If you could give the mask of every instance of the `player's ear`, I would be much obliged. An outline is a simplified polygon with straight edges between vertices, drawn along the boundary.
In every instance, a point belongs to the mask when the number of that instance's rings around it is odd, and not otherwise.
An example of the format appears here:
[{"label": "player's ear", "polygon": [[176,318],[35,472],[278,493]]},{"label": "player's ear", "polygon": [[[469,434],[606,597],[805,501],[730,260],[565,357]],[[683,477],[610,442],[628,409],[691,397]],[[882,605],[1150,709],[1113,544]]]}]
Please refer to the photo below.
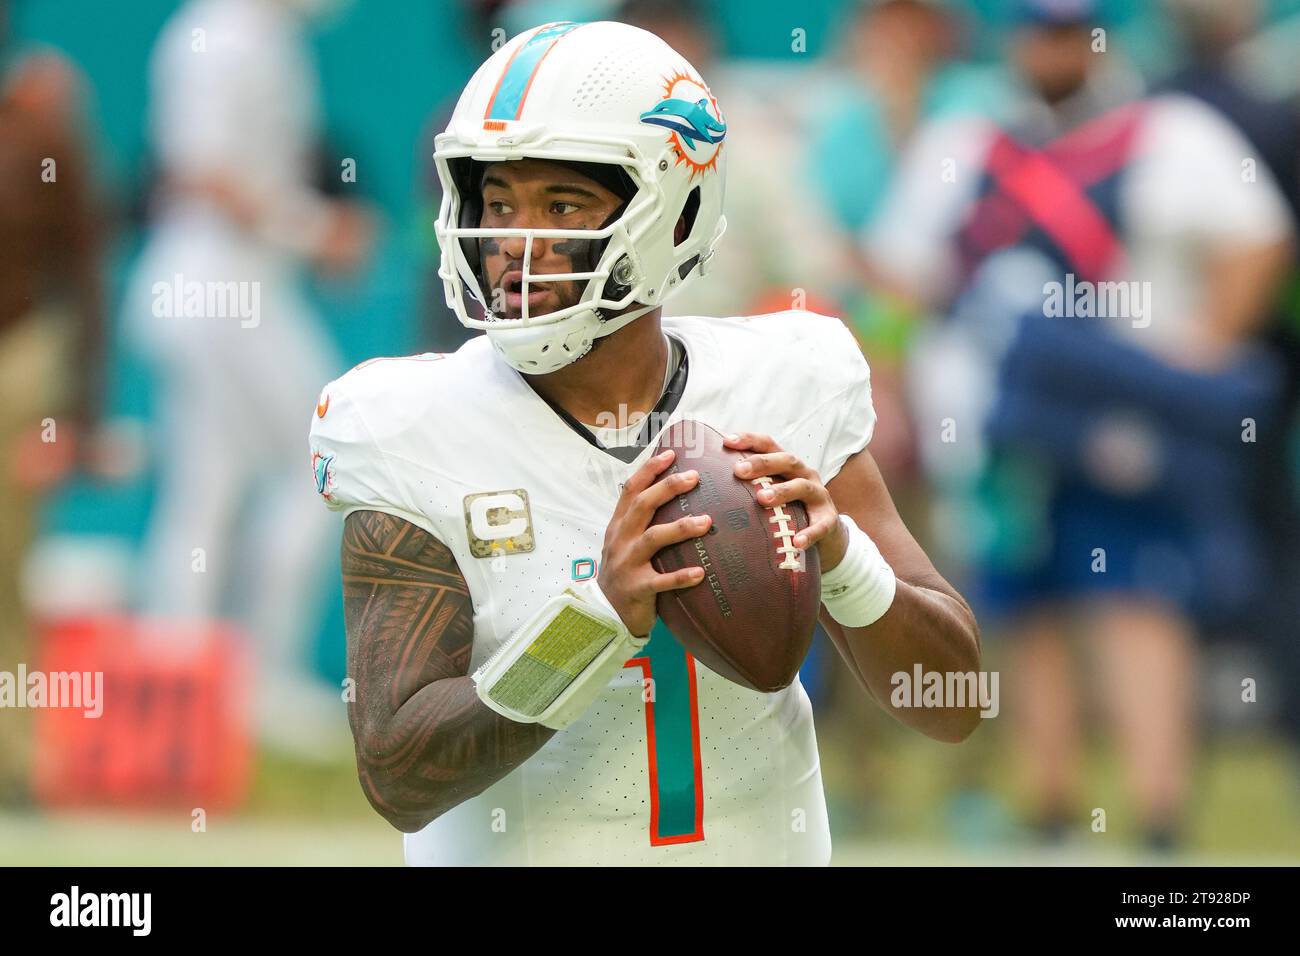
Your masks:
[{"label": "player's ear", "polygon": [[679,218],[674,229],[674,245],[680,245],[684,239],[687,231],[687,226],[684,212]]}]

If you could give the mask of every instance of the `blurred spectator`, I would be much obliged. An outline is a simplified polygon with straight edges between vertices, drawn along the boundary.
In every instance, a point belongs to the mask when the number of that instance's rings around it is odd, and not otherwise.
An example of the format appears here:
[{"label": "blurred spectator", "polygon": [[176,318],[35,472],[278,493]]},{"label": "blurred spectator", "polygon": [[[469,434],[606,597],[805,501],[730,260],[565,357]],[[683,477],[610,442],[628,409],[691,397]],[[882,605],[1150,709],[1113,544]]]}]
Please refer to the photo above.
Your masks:
[{"label": "blurred spectator", "polygon": [[[1204,101],[1237,126],[1253,148],[1255,154],[1277,180],[1294,216],[1300,216],[1300,111],[1295,104],[1266,93],[1240,63],[1240,53],[1260,23],[1261,4],[1255,0],[1226,4],[1203,0],[1165,0],[1187,48],[1188,63],[1162,86],[1169,91],[1180,91]],[[1269,342],[1285,362],[1286,376],[1281,403],[1291,427],[1290,441],[1272,441],[1261,448],[1261,464],[1257,488],[1251,498],[1258,508],[1260,524],[1266,537],[1275,587],[1269,589],[1263,619],[1282,686],[1295,686],[1300,677],[1300,644],[1295,639],[1295,622],[1300,619],[1300,594],[1293,585],[1300,577],[1300,509],[1296,499],[1293,451],[1300,429],[1300,316],[1282,317],[1268,328]],[[1282,702],[1283,714],[1293,737],[1300,740],[1300,695],[1288,694]]]},{"label": "blurred spectator", "polygon": [[1255,89],[1245,72],[1237,67],[1233,55],[1258,27],[1261,6],[1258,0],[1238,0],[1230,5],[1209,0],[1164,0],[1186,46],[1186,64],[1161,86],[1161,90],[1184,92],[1209,104],[1234,123],[1255,149],[1280,186],[1295,215],[1300,215],[1300,123],[1295,104],[1277,100]]},{"label": "blurred spectator", "polygon": [[[938,117],[962,115],[997,116],[1010,92],[993,70],[957,60],[965,23],[955,6],[930,0],[859,0],[849,9],[834,72],[817,102],[825,104],[810,117],[804,162],[807,179],[837,228],[837,238],[850,246],[878,211],[902,152],[919,126]],[[912,425],[902,392],[901,357],[906,346],[910,321],[907,305],[878,285],[845,301],[843,313],[872,362],[873,398],[879,416],[873,438],[873,456],[887,480],[905,496],[899,505],[906,511],[908,490],[914,487],[916,460]]]},{"label": "blurred spectator", "polygon": [[1111,47],[1108,34],[1099,20],[1097,0],[1016,0],[1016,25],[1008,42],[1008,61],[1022,93],[1005,126],[1021,141],[1038,146],[1115,106],[1130,101],[1141,93],[1141,80],[1121,52]]},{"label": "blurred spectator", "polygon": [[955,8],[932,0],[860,0],[852,7],[843,32],[836,73],[822,99],[827,104],[812,118],[808,137],[809,178],[841,227],[854,235],[863,229],[876,211],[888,185],[898,155],[921,123],[941,116],[968,113],[993,116],[1003,104],[1008,91],[986,69],[956,60],[963,25]]},{"label": "blurred spectator", "polygon": [[[37,529],[39,494],[77,465],[93,464],[93,440],[103,400],[104,327],[101,269],[101,212],[96,206],[87,145],[82,139],[82,77],[71,63],[57,53],[43,52],[18,59],[0,75],[0,249],[0,372],[0,604],[0,670],[14,674],[20,662],[32,667],[34,650],[20,584],[21,570]],[[7,707],[0,711],[0,805],[24,803],[28,796],[29,710]],[[6,53],[7,9],[0,1],[0,54]]]},{"label": "blurred spectator", "polygon": [[[1013,120],[1003,126],[975,119],[936,122],[919,134],[884,209],[865,240],[871,264],[892,286],[948,315],[950,321],[919,344],[912,372],[926,456],[942,487],[966,496],[965,523],[953,522],[953,496],[946,501],[951,538],[981,541],[965,555],[981,571],[983,611],[1001,617],[1011,638],[1008,707],[1028,769],[1035,817],[1048,834],[1084,825],[1078,806],[1082,769],[1081,701],[1069,634],[1078,626],[1086,637],[1147,841],[1164,847],[1176,840],[1188,791],[1194,720],[1197,626],[1247,615],[1268,582],[1247,502],[1252,445],[1242,443],[1243,418],[1259,419],[1260,442],[1275,440],[1276,365],[1251,346],[1265,325],[1289,257],[1294,224],[1270,172],[1242,175],[1252,149],[1219,114],[1187,96],[1158,96],[1113,110],[1127,86],[1117,82],[1116,52],[1095,53],[1092,3],[1027,1],[1011,53],[1027,93]],[[1051,304],[1050,294],[1112,283],[1134,297],[1121,309],[1077,312],[1074,291],[1064,312]],[[942,437],[944,419],[957,422],[958,441]]]},{"label": "blurred spectator", "polygon": [[347,733],[337,692],[313,677],[306,651],[321,588],[323,556],[336,531],[311,497],[302,432],[322,384],[340,372],[343,362],[301,290],[303,265],[310,264],[327,273],[349,273],[361,266],[372,242],[372,216],[357,203],[329,199],[309,186],[317,129],[317,82],[303,31],[308,13],[329,5],[315,0],[192,0],[172,16],[156,44],[151,65],[151,135],[160,177],[149,241],[136,267],[127,309],[133,338],[154,366],[160,426],[160,488],[146,541],[143,570],[144,606],[150,614],[182,620],[236,616],[255,641],[260,665],[257,720],[262,741],[305,755],[334,752]]}]

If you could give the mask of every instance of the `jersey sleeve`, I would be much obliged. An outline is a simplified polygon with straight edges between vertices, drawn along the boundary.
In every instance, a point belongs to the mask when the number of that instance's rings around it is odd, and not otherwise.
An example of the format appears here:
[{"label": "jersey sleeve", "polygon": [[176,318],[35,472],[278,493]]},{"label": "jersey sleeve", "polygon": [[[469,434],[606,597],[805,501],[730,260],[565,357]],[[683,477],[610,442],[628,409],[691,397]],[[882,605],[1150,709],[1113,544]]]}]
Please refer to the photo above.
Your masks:
[{"label": "jersey sleeve", "polygon": [[789,448],[815,468],[824,484],[834,478],[848,459],[868,445],[874,430],[875,413],[871,395],[870,369],[856,339],[844,323],[837,318],[806,312],[787,313],[795,343],[787,354],[801,371],[798,406],[789,429]]},{"label": "jersey sleeve", "polygon": [[402,518],[432,533],[429,520],[413,505],[390,459],[378,444],[365,420],[361,402],[356,400],[345,376],[325,386],[312,417],[310,433],[311,464],[317,492],[330,510],[346,515],[362,510],[373,510]]}]

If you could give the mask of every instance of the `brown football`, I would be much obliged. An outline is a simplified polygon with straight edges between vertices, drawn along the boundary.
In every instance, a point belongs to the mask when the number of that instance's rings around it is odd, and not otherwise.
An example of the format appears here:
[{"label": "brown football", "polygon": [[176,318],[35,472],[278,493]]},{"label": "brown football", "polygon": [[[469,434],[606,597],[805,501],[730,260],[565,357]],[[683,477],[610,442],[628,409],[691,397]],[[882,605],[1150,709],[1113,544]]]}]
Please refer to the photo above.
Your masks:
[{"label": "brown football", "polygon": [[820,577],[817,550],[794,550],[793,534],[809,525],[806,510],[800,502],[774,507],[761,506],[756,496],[766,479],[742,480],[734,474],[735,463],[749,454],[724,447],[722,434],[698,421],[681,421],[669,427],[661,437],[656,453],[671,449],[677,453],[672,464],[657,480],[682,471],[697,470],[700,482],[658,509],[652,523],[665,524],[686,516],[709,513],[713,519],[707,534],[661,549],[651,561],[661,574],[692,565],[705,568],[705,580],[691,588],[662,592],[657,597],[657,614],[689,653],[711,670],[741,685],[764,692],[777,691],[793,682],[810,646],[820,605]]}]

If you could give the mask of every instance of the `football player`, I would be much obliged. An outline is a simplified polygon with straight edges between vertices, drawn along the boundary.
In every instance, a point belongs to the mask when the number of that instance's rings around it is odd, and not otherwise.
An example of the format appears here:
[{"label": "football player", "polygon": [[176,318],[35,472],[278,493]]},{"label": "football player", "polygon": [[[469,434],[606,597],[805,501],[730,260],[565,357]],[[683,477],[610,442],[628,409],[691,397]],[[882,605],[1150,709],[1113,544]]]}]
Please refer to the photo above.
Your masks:
[{"label": "football player", "polygon": [[[867,365],[848,330],[833,318],[796,311],[740,318],[661,317],[664,299],[707,270],[722,233],[726,116],[695,69],[655,35],[624,24],[561,22],[517,35],[484,63],[468,84],[434,153],[445,194],[437,228],[448,304],[465,325],[485,332],[454,353],[371,360],[324,388],[310,437],[317,489],[345,517],[343,571],[349,666],[357,691],[350,712],[361,784],[376,811],[403,832],[410,864],[825,864],[831,849],[810,701],[798,681],[771,695],[730,683],[691,658],[655,617],[656,594],[700,583],[700,568],[660,575],[649,560],[661,547],[707,533],[708,516],[652,527],[654,511],[698,480],[690,467],[658,483],[674,453],[652,454],[660,431],[674,420],[697,419],[730,434],[728,446],[751,453],[738,478],[774,477],[763,504],[803,501],[811,521],[793,545],[820,553],[825,625],[856,679],[884,705],[898,672],[975,672],[980,638],[969,605],[938,573],[902,523],[867,449],[874,422]],[[961,741],[980,720],[973,706],[899,707],[897,718],[939,740]],[[537,647],[563,624],[578,664],[540,667]]]}]

